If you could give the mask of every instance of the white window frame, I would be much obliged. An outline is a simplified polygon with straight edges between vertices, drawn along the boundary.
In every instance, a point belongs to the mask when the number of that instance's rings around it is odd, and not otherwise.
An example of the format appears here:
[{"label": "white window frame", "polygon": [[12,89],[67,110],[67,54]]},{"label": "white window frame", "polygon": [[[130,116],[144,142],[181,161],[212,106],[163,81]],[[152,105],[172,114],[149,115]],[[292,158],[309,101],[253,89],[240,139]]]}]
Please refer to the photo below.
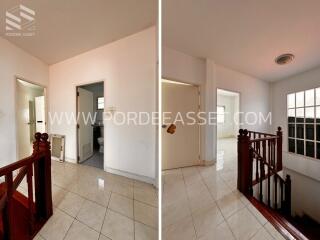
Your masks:
[{"label": "white window frame", "polygon": [[[306,157],[317,159],[319,160],[318,156],[317,155],[317,148],[320,143],[320,142],[317,138],[317,126],[320,126],[320,122],[317,122],[317,107],[319,107],[320,108],[319,102],[317,105],[317,97],[316,93],[318,88],[311,88],[313,89],[308,89],[303,91],[299,91],[287,94],[286,104],[287,110],[287,116],[288,136],[288,140],[287,149],[289,153],[296,154],[301,156],[302,155]],[[313,106],[306,106],[306,92],[311,90],[315,91],[314,92],[314,102]],[[307,122],[306,119],[306,108],[310,108],[308,107],[313,107],[314,109],[314,121],[312,122]],[[305,127],[309,124],[314,126],[314,139],[311,140],[306,138],[306,132],[307,128]],[[304,92],[304,103],[302,107],[297,107],[296,97],[296,93]],[[309,156],[306,155],[307,151],[306,147],[307,143],[308,142],[312,142],[314,145],[314,155],[313,157]],[[303,122],[297,122],[297,109],[300,109],[298,108],[303,108],[304,114]],[[297,153],[297,141],[300,141],[299,140],[304,142],[304,152],[303,154]],[[303,138],[298,138],[297,135],[297,125],[300,125],[298,124],[303,125],[304,134]],[[288,103],[289,105],[288,99],[290,94],[294,94],[295,102],[295,106],[290,108],[289,109]],[[289,140],[294,140],[295,150],[295,152],[290,152],[289,149]],[[289,122],[289,113],[288,115],[289,110],[293,111],[294,109],[295,114],[294,118],[294,122]],[[294,125],[295,130],[294,137],[290,137],[289,134],[289,127],[290,125]]]},{"label": "white window frame", "polygon": [[[97,110],[104,110],[104,97],[97,97]],[[103,108],[99,107],[99,99],[103,98],[101,99],[103,99],[103,107],[101,107]]]},{"label": "white window frame", "polygon": [[[217,107],[217,123],[220,124],[224,124],[225,122],[225,106],[219,105]],[[223,113],[220,113],[218,109],[220,108],[223,109]]]}]

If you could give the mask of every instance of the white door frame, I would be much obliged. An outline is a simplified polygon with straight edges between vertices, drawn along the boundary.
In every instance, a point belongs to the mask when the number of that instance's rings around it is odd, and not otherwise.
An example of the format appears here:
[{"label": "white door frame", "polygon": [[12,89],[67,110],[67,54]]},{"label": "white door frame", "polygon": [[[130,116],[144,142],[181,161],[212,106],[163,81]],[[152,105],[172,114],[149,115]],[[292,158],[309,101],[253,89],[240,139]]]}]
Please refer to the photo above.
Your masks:
[{"label": "white door frame", "polygon": [[[238,111],[241,112],[241,93],[237,91],[232,90],[218,87],[216,87],[216,103],[215,110],[217,113],[217,109],[218,103],[217,105],[218,97],[218,90],[222,90],[232,92],[238,94],[239,98],[239,106]],[[215,125],[216,139],[216,149],[217,151],[218,144],[218,134],[217,136],[218,130],[218,124]],[[240,128],[240,123],[241,117],[239,114],[239,120],[238,118],[239,124],[239,130]],[[217,152],[215,153],[215,157],[217,157]]]},{"label": "white door frame", "polygon": [[17,109],[18,111],[17,103],[18,93],[17,95],[18,80],[21,80],[28,83],[36,85],[43,88],[45,101],[45,115],[46,119],[45,126],[46,133],[48,133],[48,107],[47,90],[47,86],[38,83],[33,81],[28,80],[25,78],[18,75],[15,75],[14,78],[14,100],[15,108],[14,106],[15,111],[14,115],[15,119],[15,124],[16,148],[16,158],[18,158],[19,154],[19,144],[17,140],[18,138],[18,127],[17,129],[18,122],[18,118]]},{"label": "white door frame", "polygon": [[[85,86],[99,83],[103,83],[104,88],[103,91],[104,94],[103,95],[105,98],[105,79],[101,79],[101,80],[92,81],[84,82],[78,85],[79,84],[74,85],[75,93],[76,104],[75,108],[76,112],[76,117],[78,113],[78,98],[77,91],[78,93],[78,88],[81,87]],[[76,137],[76,159],[75,159],[77,164],[80,164],[79,159],[79,138],[78,127],[77,127],[79,123],[77,121],[76,127],[75,125]],[[104,105],[104,110],[106,106],[106,102],[105,100]],[[105,142],[107,141],[104,141],[104,150],[105,148]],[[104,133],[104,138],[106,138],[106,136]],[[105,127],[104,130],[105,132]]]}]

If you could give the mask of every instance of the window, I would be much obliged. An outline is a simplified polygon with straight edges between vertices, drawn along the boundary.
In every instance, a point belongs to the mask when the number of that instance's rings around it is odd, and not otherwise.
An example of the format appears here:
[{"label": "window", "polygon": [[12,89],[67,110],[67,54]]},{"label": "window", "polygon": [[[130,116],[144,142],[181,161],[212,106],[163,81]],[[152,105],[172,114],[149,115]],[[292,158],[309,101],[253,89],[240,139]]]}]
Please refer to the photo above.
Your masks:
[{"label": "window", "polygon": [[217,123],[224,123],[225,121],[225,106],[217,106]]},{"label": "window", "polygon": [[287,107],[288,129],[288,151],[294,153],[314,158],[320,159],[320,88],[315,88],[317,89],[312,89],[295,93],[287,94]]},{"label": "window", "polygon": [[104,97],[98,97],[97,100],[97,109],[99,110],[103,110],[104,108]]}]

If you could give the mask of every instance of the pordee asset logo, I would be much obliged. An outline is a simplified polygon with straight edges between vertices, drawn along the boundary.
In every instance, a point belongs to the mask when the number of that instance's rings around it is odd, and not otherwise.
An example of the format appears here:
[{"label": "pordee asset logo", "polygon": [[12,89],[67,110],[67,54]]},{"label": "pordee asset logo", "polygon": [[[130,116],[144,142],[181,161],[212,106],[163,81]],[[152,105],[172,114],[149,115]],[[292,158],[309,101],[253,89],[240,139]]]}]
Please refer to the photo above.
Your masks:
[{"label": "pordee asset logo", "polygon": [[36,27],[35,24],[35,15],[36,15],[35,11],[24,5],[21,4],[7,10],[6,13],[5,23],[6,33],[7,36],[34,36]]}]

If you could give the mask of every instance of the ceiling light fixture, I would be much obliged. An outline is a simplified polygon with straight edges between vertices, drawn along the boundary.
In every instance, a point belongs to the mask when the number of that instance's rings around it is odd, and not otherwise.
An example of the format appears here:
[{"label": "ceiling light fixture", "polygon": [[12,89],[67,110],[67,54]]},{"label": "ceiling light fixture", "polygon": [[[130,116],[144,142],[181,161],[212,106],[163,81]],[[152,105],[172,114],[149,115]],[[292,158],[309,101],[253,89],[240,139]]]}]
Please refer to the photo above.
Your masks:
[{"label": "ceiling light fixture", "polygon": [[288,54],[283,54],[279,56],[275,59],[275,62],[280,65],[284,65],[289,63],[292,62],[295,57],[293,54],[292,54],[286,53]]}]

